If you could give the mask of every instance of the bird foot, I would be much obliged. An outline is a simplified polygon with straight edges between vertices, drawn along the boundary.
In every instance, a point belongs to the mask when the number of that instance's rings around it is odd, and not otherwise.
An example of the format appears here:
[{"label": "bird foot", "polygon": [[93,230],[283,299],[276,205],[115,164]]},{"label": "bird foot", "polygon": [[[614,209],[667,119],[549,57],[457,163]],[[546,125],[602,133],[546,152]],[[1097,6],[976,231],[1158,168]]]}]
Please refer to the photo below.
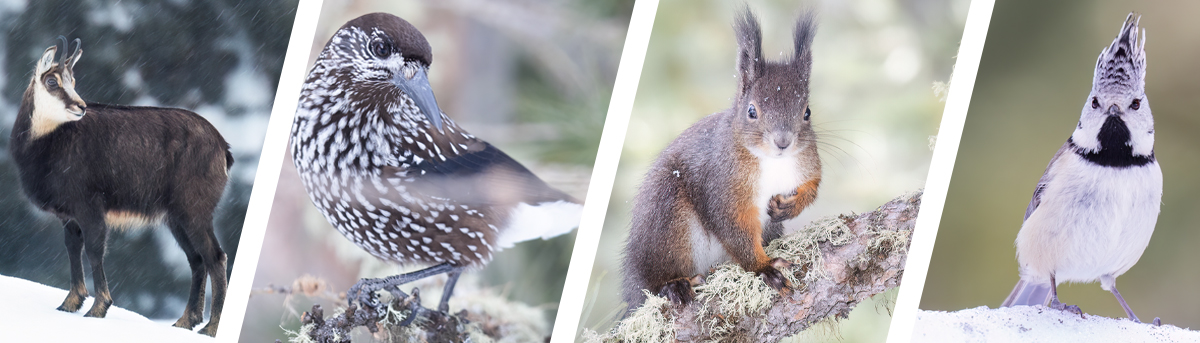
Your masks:
[{"label": "bird foot", "polygon": [[1153,325],[1156,326],[1160,326],[1162,325],[1161,320],[1159,317],[1155,317],[1155,318],[1153,321]]},{"label": "bird foot", "polygon": [[1083,319],[1083,313],[1081,309],[1076,305],[1067,305],[1060,302],[1055,299],[1053,299],[1049,307],[1058,310],[1075,314],[1080,315]]}]

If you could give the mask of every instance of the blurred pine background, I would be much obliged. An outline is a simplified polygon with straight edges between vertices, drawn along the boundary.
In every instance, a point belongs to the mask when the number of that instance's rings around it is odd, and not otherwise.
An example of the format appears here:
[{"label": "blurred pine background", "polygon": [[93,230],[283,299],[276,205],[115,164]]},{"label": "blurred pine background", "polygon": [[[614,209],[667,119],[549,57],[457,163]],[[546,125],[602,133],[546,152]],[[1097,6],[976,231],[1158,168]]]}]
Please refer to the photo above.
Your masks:
[{"label": "blurred pine background", "polygon": [[[227,253],[230,272],[235,264],[246,210],[297,5],[295,0],[229,1],[167,1],[145,0],[44,1],[0,0],[0,273],[63,289],[68,288],[70,277],[61,221],[33,207],[21,191],[17,173],[7,148],[12,126],[36,62],[48,46],[61,44],[56,37],[81,38],[83,54],[75,69],[78,93],[86,102],[186,108],[210,120],[230,144],[235,160],[228,186],[215,214],[215,230],[222,249]],[[115,305],[170,324],[182,314],[190,284],[190,270],[183,252],[166,227],[109,231],[105,268]],[[90,294],[94,294],[89,267],[84,267]]]},{"label": "blurred pine background", "polygon": [[[1200,220],[1200,197],[1195,196],[1200,189],[1195,173],[1200,166],[1199,142],[1200,118],[1196,116],[1196,94],[1200,87],[1200,34],[1200,22],[1195,19],[1200,3],[1171,1],[1036,1],[1017,0],[996,2],[928,275],[920,308],[949,311],[981,306],[998,307],[1019,278],[1013,243],[1034,188],[1053,154],[1071,134],[1090,91],[1095,61],[1100,51],[1111,43],[1130,10],[1142,14],[1140,25],[1146,32],[1147,70],[1146,93],[1156,121],[1156,155],[1164,171],[1164,200],[1155,233],[1140,261],[1116,282],[1129,305],[1144,321],[1161,316],[1163,323],[1186,327],[1200,327],[1200,300],[1194,293],[1200,286],[1200,275],[1195,262],[1200,260],[1200,230],[1193,229]],[[1094,283],[1059,286],[1060,300],[1078,305],[1087,313],[1117,318],[1126,316],[1114,297]]]}]

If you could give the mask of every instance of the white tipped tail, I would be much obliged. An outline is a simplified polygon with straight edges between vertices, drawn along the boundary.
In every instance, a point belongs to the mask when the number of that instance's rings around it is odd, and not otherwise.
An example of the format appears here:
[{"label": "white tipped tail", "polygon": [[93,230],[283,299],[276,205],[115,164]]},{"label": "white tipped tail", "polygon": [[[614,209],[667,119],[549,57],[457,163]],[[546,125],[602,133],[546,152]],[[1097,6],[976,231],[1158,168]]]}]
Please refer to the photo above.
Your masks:
[{"label": "white tipped tail", "polygon": [[1050,284],[1032,283],[1022,279],[1016,285],[1010,294],[1002,304],[1001,307],[1007,307],[1023,305],[1030,306],[1047,304],[1050,300]]},{"label": "white tipped tail", "polygon": [[566,201],[557,201],[533,205],[522,203],[512,210],[507,226],[501,230],[497,242],[497,248],[503,249],[511,247],[516,243],[537,238],[547,239],[567,233],[579,226],[582,209],[582,205]]}]

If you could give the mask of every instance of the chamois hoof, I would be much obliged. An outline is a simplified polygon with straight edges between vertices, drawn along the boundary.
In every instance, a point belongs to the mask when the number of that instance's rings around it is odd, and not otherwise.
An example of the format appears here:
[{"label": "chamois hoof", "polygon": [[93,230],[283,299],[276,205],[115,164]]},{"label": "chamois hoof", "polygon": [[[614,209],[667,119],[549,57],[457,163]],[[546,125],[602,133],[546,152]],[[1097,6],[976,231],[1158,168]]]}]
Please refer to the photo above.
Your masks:
[{"label": "chamois hoof", "polygon": [[194,313],[185,313],[177,322],[172,325],[175,327],[191,330],[202,321],[202,316],[198,315]]},{"label": "chamois hoof", "polygon": [[107,310],[109,306],[98,300],[96,302],[88,312],[83,317],[103,318],[106,316]]},{"label": "chamois hoof", "polygon": [[66,312],[70,313],[74,313],[78,311],[82,307],[83,301],[82,297],[78,298],[70,296],[68,296],[64,301],[57,309],[57,310]]},{"label": "chamois hoof", "polygon": [[214,338],[218,327],[218,323],[216,322],[211,322],[208,324],[199,331],[200,334],[206,335]]}]

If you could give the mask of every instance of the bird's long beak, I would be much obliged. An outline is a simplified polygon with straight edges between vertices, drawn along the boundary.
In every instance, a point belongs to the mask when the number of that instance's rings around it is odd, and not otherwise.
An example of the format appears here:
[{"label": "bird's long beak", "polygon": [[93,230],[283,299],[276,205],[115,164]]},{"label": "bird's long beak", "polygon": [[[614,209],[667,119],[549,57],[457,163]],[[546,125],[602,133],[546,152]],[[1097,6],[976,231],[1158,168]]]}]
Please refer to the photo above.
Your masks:
[{"label": "bird's long beak", "polygon": [[433,92],[428,80],[425,68],[419,68],[412,78],[405,78],[403,73],[398,73],[391,81],[411,98],[412,98],[417,106],[438,131],[442,130],[441,110],[438,106]]}]

